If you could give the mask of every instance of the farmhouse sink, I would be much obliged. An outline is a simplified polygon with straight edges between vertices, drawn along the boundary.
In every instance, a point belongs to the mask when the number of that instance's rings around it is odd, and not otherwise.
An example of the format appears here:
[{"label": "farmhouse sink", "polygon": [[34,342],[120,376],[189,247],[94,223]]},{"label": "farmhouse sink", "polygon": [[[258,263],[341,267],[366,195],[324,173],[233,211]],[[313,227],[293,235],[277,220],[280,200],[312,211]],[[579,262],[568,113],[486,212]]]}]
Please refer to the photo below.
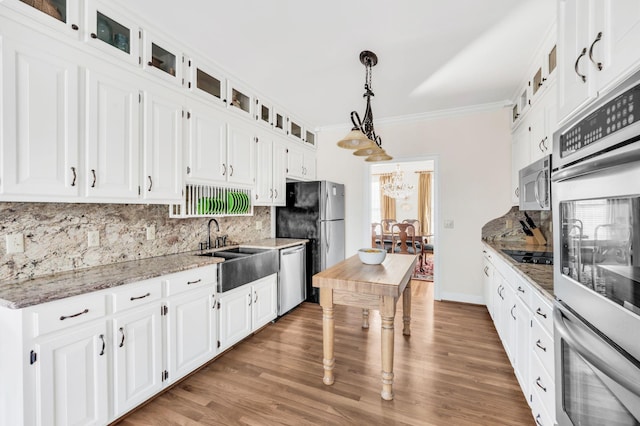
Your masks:
[{"label": "farmhouse sink", "polygon": [[276,250],[247,248],[240,247],[206,253],[200,253],[199,256],[207,256],[224,258],[224,262],[218,264],[218,292],[224,292],[254,281],[277,272],[279,264],[278,251]]}]

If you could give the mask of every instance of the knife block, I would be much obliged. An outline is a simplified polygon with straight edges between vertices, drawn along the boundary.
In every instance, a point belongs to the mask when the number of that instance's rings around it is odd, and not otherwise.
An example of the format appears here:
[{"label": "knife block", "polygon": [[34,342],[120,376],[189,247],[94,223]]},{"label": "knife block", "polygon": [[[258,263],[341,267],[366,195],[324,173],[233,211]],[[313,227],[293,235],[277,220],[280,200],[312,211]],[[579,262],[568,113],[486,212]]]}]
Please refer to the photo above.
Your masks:
[{"label": "knife block", "polygon": [[541,232],[539,228],[534,228],[530,230],[533,232],[533,236],[527,236],[525,237],[525,241],[527,245],[546,245],[547,241],[543,234]]}]

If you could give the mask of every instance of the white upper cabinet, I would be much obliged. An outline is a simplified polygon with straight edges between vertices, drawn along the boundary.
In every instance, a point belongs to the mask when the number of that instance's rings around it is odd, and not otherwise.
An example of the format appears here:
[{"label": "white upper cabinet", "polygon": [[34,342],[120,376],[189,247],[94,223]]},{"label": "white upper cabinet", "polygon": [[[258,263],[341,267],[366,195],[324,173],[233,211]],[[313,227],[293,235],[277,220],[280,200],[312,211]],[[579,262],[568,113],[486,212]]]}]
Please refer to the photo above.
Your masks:
[{"label": "white upper cabinet", "polygon": [[640,62],[640,51],[636,48],[640,42],[640,2],[636,0],[559,0],[559,35],[558,45],[560,86],[558,104],[560,121],[565,120],[599,95],[606,92],[635,70]]},{"label": "white upper cabinet", "polygon": [[252,185],[255,183],[254,174],[254,158],[255,134],[251,126],[240,122],[230,121],[228,124],[228,133],[226,175],[228,182],[246,185]]},{"label": "white upper cabinet", "polygon": [[185,85],[190,93],[200,98],[208,104],[212,104],[220,106],[226,106],[226,99],[227,95],[226,80],[222,76],[222,72],[216,69],[216,68],[194,58],[185,58],[184,64],[185,74]]},{"label": "white upper cabinet", "polygon": [[253,97],[248,89],[232,81],[227,81],[227,96],[225,102],[227,103],[229,110],[249,118],[253,117],[254,105]]},{"label": "white upper cabinet", "polygon": [[3,194],[13,195],[12,199],[39,197],[43,199],[76,196],[79,192],[78,137],[78,64],[71,60],[73,52],[61,46],[55,45],[44,37],[33,34],[28,45],[3,36],[2,55],[3,61],[2,94],[2,179],[0,188]]},{"label": "white upper cabinet", "polygon": [[86,101],[85,106],[86,128],[86,157],[84,175],[85,194],[89,197],[110,198],[121,200],[138,199],[138,194],[140,162],[139,101],[140,94],[136,80],[132,75],[123,73],[106,75],[97,70],[87,69],[85,73]]},{"label": "white upper cabinet", "polygon": [[148,200],[165,201],[180,200],[182,193],[182,132],[182,117],[183,111],[180,97],[157,89],[145,91],[143,95],[144,120],[143,133],[143,159],[142,192],[143,198]]},{"label": "white upper cabinet", "polygon": [[111,5],[111,2],[103,2],[96,0],[87,0],[86,5],[86,16],[87,20],[86,24],[85,39],[92,47],[100,50],[132,64],[138,66],[140,58],[140,42],[139,35],[141,31],[137,23],[130,19],[125,12],[118,8]]},{"label": "white upper cabinet", "polygon": [[286,144],[270,134],[263,133],[258,136],[256,142],[256,170],[255,205],[279,205],[281,206],[286,204],[285,194],[286,188],[286,171],[287,151]]},{"label": "white upper cabinet", "polygon": [[188,109],[186,127],[187,132],[185,149],[186,165],[186,178],[189,183],[206,183],[224,180],[223,165],[226,161],[226,155],[227,125],[221,112],[210,106],[194,101],[190,101]]}]

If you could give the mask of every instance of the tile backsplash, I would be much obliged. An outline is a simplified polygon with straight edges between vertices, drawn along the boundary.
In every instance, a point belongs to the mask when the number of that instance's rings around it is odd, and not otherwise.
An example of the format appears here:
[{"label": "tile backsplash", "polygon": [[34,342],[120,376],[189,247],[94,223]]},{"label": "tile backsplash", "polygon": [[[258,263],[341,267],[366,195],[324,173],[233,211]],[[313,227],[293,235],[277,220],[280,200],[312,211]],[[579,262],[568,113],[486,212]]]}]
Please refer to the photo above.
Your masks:
[{"label": "tile backsplash", "polygon": [[[0,255],[2,259],[0,266],[0,281],[6,280],[23,279],[82,268],[196,250],[199,243],[207,240],[207,218],[177,219],[169,218],[169,208],[165,205],[79,204],[51,203],[11,203],[0,203]],[[228,244],[246,242],[271,237],[271,209],[267,207],[254,207],[254,216],[225,217],[217,219],[220,224],[220,233],[212,226],[212,239],[217,235],[228,235]],[[20,233],[24,235],[24,253],[6,253],[5,236]],[[88,231],[99,231],[99,247],[88,247]],[[147,226],[155,226],[155,239],[147,240]],[[258,221],[262,227],[256,230]]]}]

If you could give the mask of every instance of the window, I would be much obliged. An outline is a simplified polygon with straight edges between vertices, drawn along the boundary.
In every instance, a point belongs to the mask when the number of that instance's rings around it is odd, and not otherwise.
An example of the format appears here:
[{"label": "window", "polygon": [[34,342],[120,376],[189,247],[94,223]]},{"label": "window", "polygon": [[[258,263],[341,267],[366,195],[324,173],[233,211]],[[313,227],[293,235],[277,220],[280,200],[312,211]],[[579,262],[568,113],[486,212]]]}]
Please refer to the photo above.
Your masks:
[{"label": "window", "polygon": [[380,189],[379,176],[372,176],[371,189],[371,222],[381,222],[381,210]]}]

